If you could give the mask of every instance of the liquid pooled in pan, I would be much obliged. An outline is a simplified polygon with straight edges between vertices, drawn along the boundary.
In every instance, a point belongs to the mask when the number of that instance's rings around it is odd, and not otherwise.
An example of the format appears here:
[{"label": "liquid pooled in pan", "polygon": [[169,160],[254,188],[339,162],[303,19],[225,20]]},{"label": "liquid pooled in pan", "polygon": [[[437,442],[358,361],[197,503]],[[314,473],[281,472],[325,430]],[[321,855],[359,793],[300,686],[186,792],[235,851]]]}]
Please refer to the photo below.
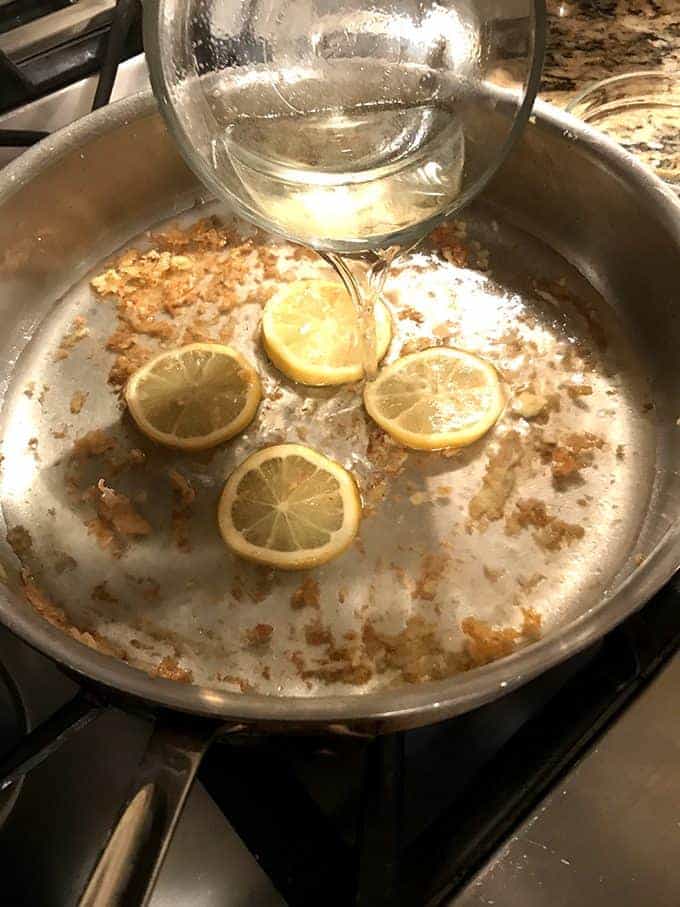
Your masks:
[{"label": "liquid pooled in pan", "polygon": [[[651,484],[652,457],[645,385],[635,373],[635,356],[603,300],[562,260],[522,234],[470,214],[470,221],[438,229],[424,248],[395,265],[384,293],[395,331],[384,364],[416,350],[437,346],[466,349],[491,363],[501,377],[509,402],[494,428],[460,452],[415,452],[399,446],[367,416],[359,384],[313,388],[296,385],[275,368],[261,348],[260,323],[263,305],[287,282],[328,277],[331,271],[311,252],[204,217],[142,238],[68,294],[39,330],[23,358],[10,389],[2,497],[11,539],[24,565],[26,596],[50,618],[81,634],[84,642],[113,650],[147,671],[211,686],[297,695],[362,691],[390,684],[447,676],[505,655],[598,600],[618,569],[636,554],[634,543],[645,505],[638,486]],[[345,554],[317,569],[292,575],[247,563],[225,551],[216,523],[217,503],[227,476],[255,450],[277,443],[308,444],[353,474],[364,502],[360,533]],[[257,367],[264,394],[255,418],[242,434],[206,452],[172,451],[149,442],[126,414],[120,395],[130,374],[160,351],[202,341],[228,344]]]}]

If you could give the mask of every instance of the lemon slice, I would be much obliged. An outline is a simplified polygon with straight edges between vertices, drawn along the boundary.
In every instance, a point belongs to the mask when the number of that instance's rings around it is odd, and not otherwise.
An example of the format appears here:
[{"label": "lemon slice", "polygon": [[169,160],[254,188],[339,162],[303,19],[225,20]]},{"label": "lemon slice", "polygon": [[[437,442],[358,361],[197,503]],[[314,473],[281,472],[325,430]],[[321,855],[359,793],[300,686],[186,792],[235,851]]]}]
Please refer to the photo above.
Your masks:
[{"label": "lemon slice", "polygon": [[[356,310],[344,286],[333,281],[308,279],[296,281],[285,287],[266,304],[262,320],[262,330],[264,347],[271,361],[287,376],[300,383],[313,386],[336,385],[360,380],[364,375],[361,357],[361,347]],[[378,360],[382,359],[390,344],[392,333],[391,317],[384,303],[378,299],[374,307],[376,330],[376,355]]]},{"label": "lemon slice", "polygon": [[472,354],[457,349],[440,347],[428,349],[405,356],[380,371],[376,379],[364,388],[364,403],[369,415],[397,441],[409,448],[429,450],[460,447],[473,443],[489,430],[497,420],[504,408],[504,397],[498,374],[492,365]]},{"label": "lemon slice", "polygon": [[305,569],[325,563],[344,551],[356,535],[361,517],[361,505],[357,488],[351,475],[338,464],[305,445],[282,444],[266,448],[250,456],[231,474],[222,493],[218,514],[219,527],[226,545],[237,554],[249,560],[287,570]]},{"label": "lemon slice", "polygon": [[159,355],[138,370],[130,377],[125,390],[125,398],[131,414],[141,431],[154,440],[167,446],[189,450],[206,449],[234,436],[244,429],[253,419],[262,395],[260,380],[255,370],[239,353],[227,346],[207,343],[194,343]]}]

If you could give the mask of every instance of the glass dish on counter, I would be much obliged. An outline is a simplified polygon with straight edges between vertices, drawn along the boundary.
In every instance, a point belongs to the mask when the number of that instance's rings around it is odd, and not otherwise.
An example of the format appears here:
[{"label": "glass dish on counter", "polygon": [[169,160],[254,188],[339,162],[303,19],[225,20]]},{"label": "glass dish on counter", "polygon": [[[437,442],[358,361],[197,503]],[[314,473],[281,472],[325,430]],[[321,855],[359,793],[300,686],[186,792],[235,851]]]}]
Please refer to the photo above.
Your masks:
[{"label": "glass dish on counter", "polygon": [[568,112],[615,139],[625,148],[637,157],[678,192],[680,192],[680,72],[638,71],[605,79],[590,86],[575,97],[567,107]]}]

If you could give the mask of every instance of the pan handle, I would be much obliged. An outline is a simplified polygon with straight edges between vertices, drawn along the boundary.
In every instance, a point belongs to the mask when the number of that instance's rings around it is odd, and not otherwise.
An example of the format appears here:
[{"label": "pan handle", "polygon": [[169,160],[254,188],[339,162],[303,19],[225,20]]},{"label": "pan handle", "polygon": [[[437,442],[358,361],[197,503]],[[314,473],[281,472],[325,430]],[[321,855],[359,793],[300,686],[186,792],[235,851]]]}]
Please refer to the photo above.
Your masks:
[{"label": "pan handle", "polygon": [[112,830],[79,902],[79,907],[145,907],[148,903],[190,788],[206,749],[220,726],[207,720],[192,720],[174,715],[171,719],[157,718],[146,750],[140,763],[127,800]]}]

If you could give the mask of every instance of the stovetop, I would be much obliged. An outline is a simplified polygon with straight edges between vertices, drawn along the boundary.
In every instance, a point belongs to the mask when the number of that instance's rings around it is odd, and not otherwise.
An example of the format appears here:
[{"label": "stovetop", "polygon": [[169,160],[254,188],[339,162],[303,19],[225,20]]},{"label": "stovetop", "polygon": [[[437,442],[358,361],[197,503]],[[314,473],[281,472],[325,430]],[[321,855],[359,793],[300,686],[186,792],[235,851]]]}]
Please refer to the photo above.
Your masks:
[{"label": "stovetop", "polygon": [[0,4],[0,114],[45,96],[101,70],[106,83],[120,62],[142,51],[141,24],[141,5],[139,0],[38,0],[12,0]]},{"label": "stovetop", "polygon": [[[151,902],[152,907],[257,907],[358,904],[367,907],[427,905],[523,907],[678,906],[680,897],[678,792],[680,788],[680,729],[676,704],[680,696],[680,579],[676,578],[644,609],[594,647],[497,702],[440,725],[378,739],[236,736],[211,747],[192,791]],[[69,907],[76,904],[151,732],[145,719],[110,710],[78,733],[20,783],[0,796],[0,859],[3,907]],[[0,78],[0,130],[12,130],[13,148],[0,148],[0,167],[37,133],[50,132],[87,113],[96,97],[116,98],[148,85],[143,56],[131,56],[140,45],[134,0],[119,0],[118,10],[128,13],[110,55],[114,0],[0,1],[0,63],[13,78]],[[5,750],[76,694],[76,685],[47,660],[0,628],[0,750]],[[97,72],[105,60],[112,61],[105,92]]]},{"label": "stovetop", "polygon": [[[153,907],[188,904],[227,907],[386,905],[559,905],[676,906],[680,901],[680,874],[673,858],[680,829],[676,803],[680,782],[680,725],[677,720],[680,673],[678,608],[680,581],[676,579],[642,610],[597,645],[497,702],[439,725],[371,740],[347,738],[239,735],[215,744],[208,752],[151,902]],[[0,810],[9,813],[0,831],[3,877],[2,905],[74,906],[123,798],[150,731],[144,719],[111,710],[89,725],[25,778],[20,790]],[[6,747],[22,733],[23,723],[12,684],[21,692],[28,726],[35,726],[77,689],[53,664],[0,629],[0,656],[6,685],[0,685],[0,726]]]}]

